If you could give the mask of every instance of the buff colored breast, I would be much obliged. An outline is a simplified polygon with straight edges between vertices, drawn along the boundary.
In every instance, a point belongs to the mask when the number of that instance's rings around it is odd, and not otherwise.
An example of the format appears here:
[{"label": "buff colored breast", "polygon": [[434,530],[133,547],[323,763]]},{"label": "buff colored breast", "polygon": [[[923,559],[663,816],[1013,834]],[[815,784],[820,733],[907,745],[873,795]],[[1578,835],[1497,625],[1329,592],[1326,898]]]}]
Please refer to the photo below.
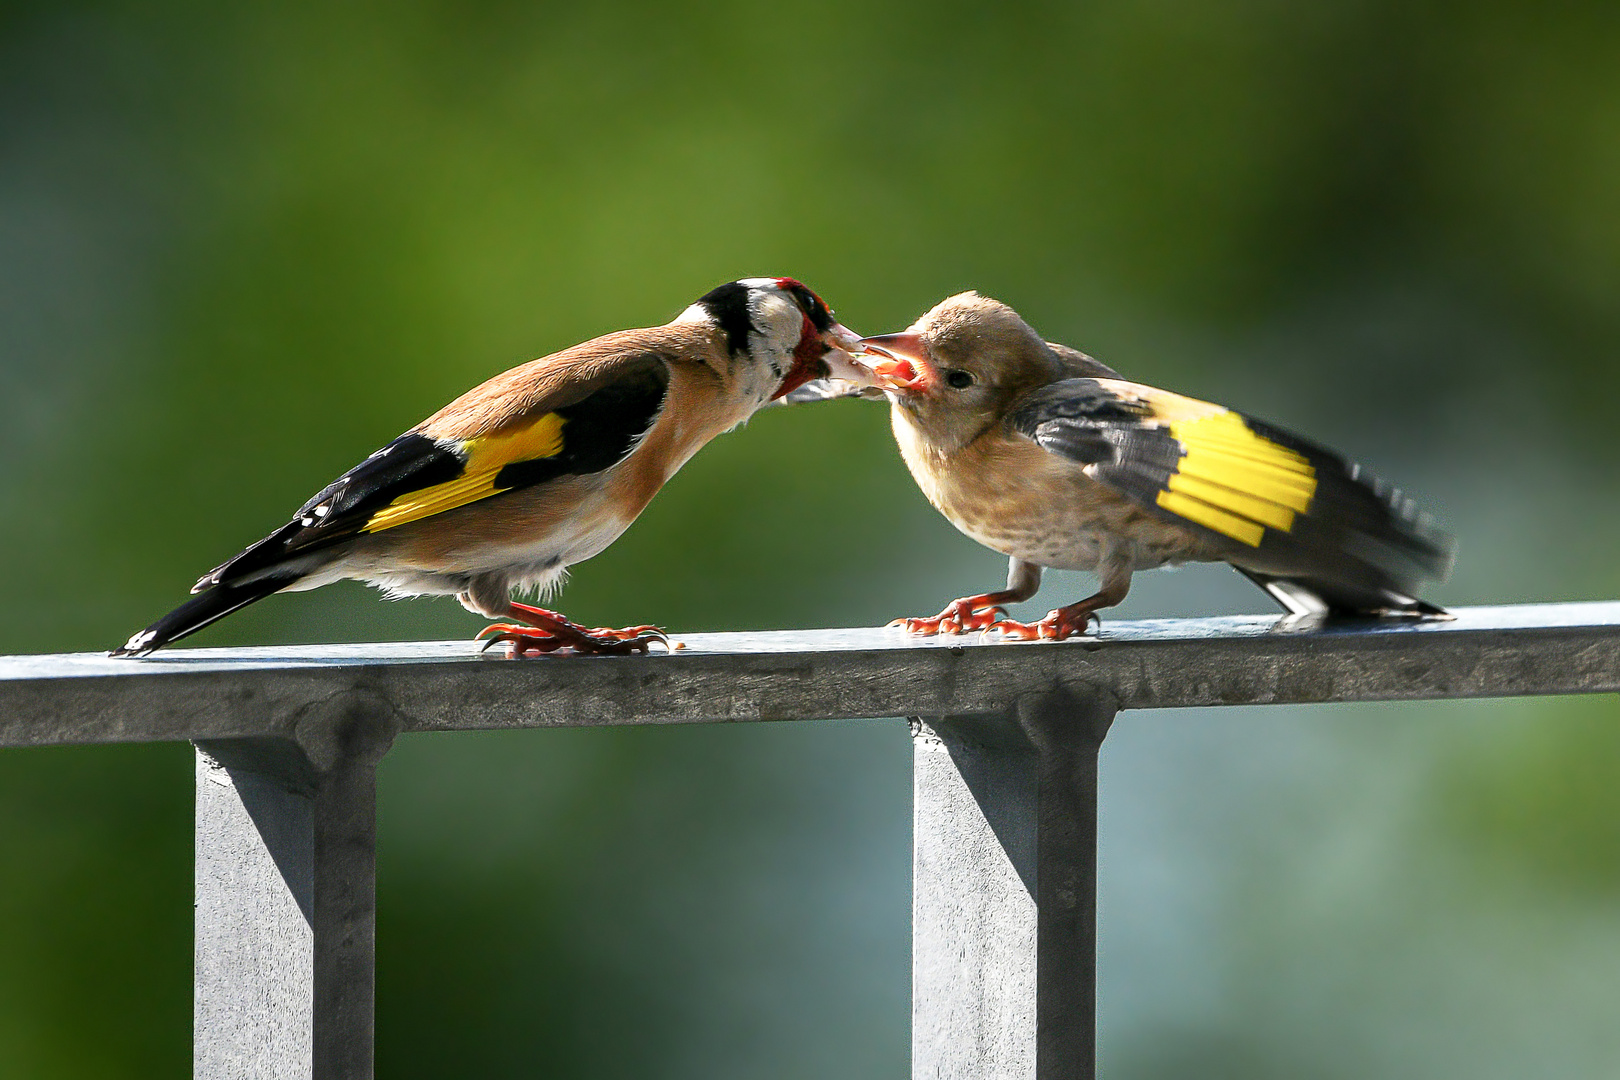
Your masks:
[{"label": "buff colored breast", "polygon": [[965,535],[1000,553],[1048,568],[1093,571],[1108,544],[1129,545],[1129,563],[1138,571],[1171,563],[1217,559],[1220,546],[1185,528],[1165,522],[1089,478],[1081,465],[1055,456],[1029,440],[982,437],[946,459],[931,451],[903,416],[896,416],[894,426],[903,458],[926,498]]}]

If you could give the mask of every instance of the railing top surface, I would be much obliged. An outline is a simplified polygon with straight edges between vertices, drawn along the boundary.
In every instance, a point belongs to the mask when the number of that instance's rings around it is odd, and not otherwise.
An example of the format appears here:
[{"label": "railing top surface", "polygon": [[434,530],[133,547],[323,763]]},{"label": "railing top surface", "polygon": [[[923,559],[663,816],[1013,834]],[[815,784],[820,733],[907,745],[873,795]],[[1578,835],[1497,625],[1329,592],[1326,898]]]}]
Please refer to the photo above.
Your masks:
[{"label": "railing top surface", "polygon": [[360,694],[394,709],[406,731],[987,713],[1005,708],[1021,694],[1059,681],[1112,695],[1123,708],[1522,695],[1620,690],[1620,601],[1459,608],[1453,621],[1368,620],[1304,627],[1268,616],[1108,621],[1099,636],[1060,643],[1015,643],[977,637],[920,639],[880,628],[676,635],[684,649],[638,657],[547,656],[516,661],[485,655],[470,641],[163,651],[143,660],[115,660],[98,653],[0,657],[0,746],[293,734],[312,708],[343,694]]}]

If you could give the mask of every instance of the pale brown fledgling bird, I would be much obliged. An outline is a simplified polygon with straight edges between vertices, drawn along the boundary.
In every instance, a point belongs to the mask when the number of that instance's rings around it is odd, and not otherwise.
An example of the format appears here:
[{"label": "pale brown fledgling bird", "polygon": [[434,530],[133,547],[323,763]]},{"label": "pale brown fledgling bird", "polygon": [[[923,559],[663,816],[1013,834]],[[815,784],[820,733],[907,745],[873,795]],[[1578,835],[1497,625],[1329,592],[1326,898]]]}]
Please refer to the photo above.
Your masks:
[{"label": "pale brown fledgling bird", "polygon": [[[1015,637],[1061,639],[1084,631],[1098,611],[1124,600],[1134,572],[1187,561],[1227,561],[1295,614],[1381,614],[1444,617],[1444,611],[1415,597],[1420,581],[1445,578],[1452,562],[1452,543],[1417,514],[1410,500],[1329,449],[1225,407],[1124,380],[1110,368],[1072,349],[1046,342],[1008,306],[970,291],[944,300],[901,333],[863,339],[869,354],[860,358],[890,397],[892,426],[903,458],[926,497],[963,533],[1010,558],[1007,588],[956,600],[937,616],[896,620],[912,632],[927,634],[991,630]],[[1029,624],[1007,619],[1004,605],[1030,599],[1047,567],[1095,572],[1099,591]]]},{"label": "pale brown fledgling bird", "polygon": [[653,626],[588,630],[555,612],[512,601],[511,591],[557,585],[568,566],[600,553],[624,531],[671,476],[707,442],[809,381],[830,376],[865,377],[848,362],[858,336],[837,323],[824,301],[791,278],[750,278],[717,287],[663,326],[614,332],[514,368],[471,390],[366,459],[307,501],[288,524],[203,576],[192,590],[197,595],[133,637],[112,656],[137,656],[156,650],[274,592],[308,590],[343,578],[364,580],[394,595],[455,595],[467,610],[502,622],[484,631],[517,655],[567,648],[590,653],[644,652],[664,635]]}]

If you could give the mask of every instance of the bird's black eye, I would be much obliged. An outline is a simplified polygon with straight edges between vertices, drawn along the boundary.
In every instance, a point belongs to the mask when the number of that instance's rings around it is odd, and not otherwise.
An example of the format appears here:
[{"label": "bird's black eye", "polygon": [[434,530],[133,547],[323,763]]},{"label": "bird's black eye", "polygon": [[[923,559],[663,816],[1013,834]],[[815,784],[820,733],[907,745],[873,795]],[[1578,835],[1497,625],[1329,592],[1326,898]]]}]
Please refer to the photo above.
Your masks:
[{"label": "bird's black eye", "polygon": [[833,324],[830,310],[806,287],[796,282],[787,289],[794,300],[818,331],[824,331]]},{"label": "bird's black eye", "polygon": [[975,377],[968,371],[961,369],[948,369],[944,375],[944,380],[949,387],[959,390],[966,389],[975,383]]}]

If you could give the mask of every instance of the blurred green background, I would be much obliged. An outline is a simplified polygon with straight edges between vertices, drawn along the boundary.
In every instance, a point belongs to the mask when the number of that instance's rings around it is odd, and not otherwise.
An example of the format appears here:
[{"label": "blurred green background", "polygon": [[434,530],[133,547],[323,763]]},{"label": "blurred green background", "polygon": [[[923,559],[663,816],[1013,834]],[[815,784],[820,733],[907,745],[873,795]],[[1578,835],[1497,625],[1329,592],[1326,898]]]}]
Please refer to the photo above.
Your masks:
[{"label": "blurred green background", "polygon": [[[662,322],[715,283],[757,273],[800,276],[864,333],[898,330],[943,295],[971,286],[1011,302],[1037,327],[1142,379],[1224,401],[1310,432],[1399,480],[1461,536],[1457,575],[1431,595],[1449,604],[1615,597],[1619,480],[1612,405],[1620,386],[1620,12],[1612,2],[1236,2],[708,4],[21,2],[0,6],[0,652],[106,649],[179,600],[199,573],[280,523],[312,491],[463,389],[514,363],[616,328]],[[1620,729],[1613,696],[1592,699],[1125,714],[1104,749],[1101,1060],[1116,1079],[1613,1076],[1620,1065]],[[390,1076],[890,1077],[906,1075],[910,754],[900,721],[415,737],[398,744],[381,770],[379,1073]],[[958,535],[921,500],[892,450],[881,407],[842,402],[768,413],[700,453],[614,548],[577,570],[560,603],[587,623],[661,622],[676,631],[872,624],[999,582],[1003,561]],[[191,751],[170,745],[0,753],[0,1076],[77,1078],[182,1075],[189,1055]],[[358,586],[269,600],[196,638],[197,645],[468,636],[480,625],[447,600],[388,603]],[[1124,616],[1267,610],[1269,602],[1222,567],[1141,576]],[[1060,574],[1030,611],[1079,594],[1085,579]]]}]

